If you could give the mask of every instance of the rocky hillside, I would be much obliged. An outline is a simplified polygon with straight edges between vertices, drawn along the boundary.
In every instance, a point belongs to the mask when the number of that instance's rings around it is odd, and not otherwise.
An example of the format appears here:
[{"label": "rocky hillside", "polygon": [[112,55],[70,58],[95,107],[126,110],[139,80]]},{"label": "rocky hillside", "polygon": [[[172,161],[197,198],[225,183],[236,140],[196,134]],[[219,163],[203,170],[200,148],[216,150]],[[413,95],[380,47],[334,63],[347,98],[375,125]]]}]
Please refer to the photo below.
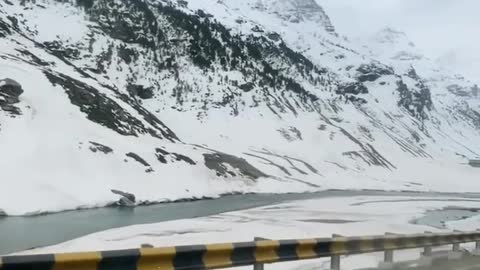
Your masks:
[{"label": "rocky hillside", "polygon": [[10,215],[107,205],[118,200],[118,194],[130,193],[138,204],[241,192],[295,192],[334,188],[357,188],[428,190],[451,190],[451,180],[462,179],[455,188],[462,191],[478,187],[472,179],[479,172],[460,164],[480,154],[480,100],[477,86],[462,77],[443,70],[419,53],[403,33],[389,28],[364,43],[351,42],[339,36],[324,10],[313,0],[209,0],[201,1],[139,0],[0,0],[0,163],[2,167],[2,187],[0,191],[0,208]]}]

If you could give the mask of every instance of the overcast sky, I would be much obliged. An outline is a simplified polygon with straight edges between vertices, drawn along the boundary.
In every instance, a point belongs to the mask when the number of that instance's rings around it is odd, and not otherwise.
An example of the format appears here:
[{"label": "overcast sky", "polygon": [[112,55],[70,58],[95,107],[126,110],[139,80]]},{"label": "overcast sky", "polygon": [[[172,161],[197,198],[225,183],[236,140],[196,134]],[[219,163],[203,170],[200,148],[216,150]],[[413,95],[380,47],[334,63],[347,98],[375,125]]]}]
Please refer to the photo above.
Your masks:
[{"label": "overcast sky", "polygon": [[371,34],[386,26],[390,26],[405,32],[414,43],[431,58],[442,57],[444,61],[476,81],[480,81],[480,0],[316,0],[325,9],[339,33],[352,37]]}]

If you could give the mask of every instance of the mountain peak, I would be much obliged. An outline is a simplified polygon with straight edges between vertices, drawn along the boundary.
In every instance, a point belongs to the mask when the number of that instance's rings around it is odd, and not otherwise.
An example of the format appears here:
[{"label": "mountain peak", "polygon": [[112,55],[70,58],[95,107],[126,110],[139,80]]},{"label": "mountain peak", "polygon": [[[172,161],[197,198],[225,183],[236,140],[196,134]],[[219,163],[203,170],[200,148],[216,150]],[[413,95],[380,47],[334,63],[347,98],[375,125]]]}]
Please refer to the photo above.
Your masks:
[{"label": "mountain peak", "polygon": [[374,49],[373,55],[377,57],[380,56],[389,59],[407,61],[413,60],[417,60],[423,58],[423,54],[422,53],[409,38],[407,34],[394,28],[390,27],[385,27],[380,30],[368,39],[368,47]]},{"label": "mountain peak", "polygon": [[332,24],[329,17],[321,6],[314,0],[257,0],[255,7],[259,9],[269,11],[276,14],[283,19],[289,22],[293,23],[297,23],[305,21],[312,21],[324,25],[326,31],[332,33],[336,31]]}]

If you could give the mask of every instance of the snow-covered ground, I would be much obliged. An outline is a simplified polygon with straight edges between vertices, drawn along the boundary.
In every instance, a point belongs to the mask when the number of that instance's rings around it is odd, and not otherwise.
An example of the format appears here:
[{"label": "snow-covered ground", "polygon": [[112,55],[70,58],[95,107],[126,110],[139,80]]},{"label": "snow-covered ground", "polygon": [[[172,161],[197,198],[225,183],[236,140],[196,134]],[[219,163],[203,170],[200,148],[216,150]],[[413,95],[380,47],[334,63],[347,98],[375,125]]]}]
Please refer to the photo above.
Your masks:
[{"label": "snow-covered ground", "polygon": [[[348,41],[337,34],[325,11],[312,0],[191,1],[186,7],[178,7],[178,0],[171,3],[177,10],[184,10],[183,19],[196,18],[190,22],[209,28],[198,21],[198,10],[208,13],[231,34],[242,40],[261,38],[253,46],[262,52],[264,46],[272,46],[277,53],[262,53],[261,61],[243,62],[243,71],[221,61],[213,62],[211,68],[203,70],[188,57],[194,36],[171,20],[167,10],[159,9],[157,0],[147,1],[152,10],[159,10],[150,16],[141,9],[132,8],[129,1],[103,0],[116,8],[103,10],[100,4],[88,12],[74,1],[37,0],[24,3],[0,1],[0,25],[4,36],[0,41],[0,79],[9,78],[20,83],[24,91],[13,106],[19,110],[18,115],[0,110],[0,209],[9,215],[24,215],[108,205],[119,198],[109,190],[116,189],[135,194],[138,203],[166,201],[187,198],[215,197],[227,193],[277,193],[313,191],[331,189],[370,189],[462,192],[479,190],[478,171],[463,164],[480,153],[479,99],[471,82],[439,68],[413,48],[405,34],[389,29],[365,44]],[[264,81],[257,78],[263,60],[316,97],[316,102],[285,88],[285,84],[263,88]],[[132,32],[152,38],[158,46],[150,49],[114,35],[104,23],[114,18],[124,18],[112,26],[124,25]],[[351,96],[364,102],[349,102],[343,92],[343,86],[366,79],[362,84],[369,92]],[[131,85],[153,89],[151,98],[143,99],[127,90]],[[234,163],[248,164],[262,173],[260,177],[245,175]],[[305,69],[305,58],[323,72]],[[247,82],[256,83],[246,92],[237,86]],[[154,36],[145,25],[150,17],[149,25],[157,25]],[[228,153],[233,162],[217,157],[220,153]],[[169,58],[175,68],[160,68]],[[246,54],[237,58],[233,54],[228,57],[237,60],[253,58]],[[221,32],[210,30],[210,36],[219,36]],[[112,18],[104,20],[104,10]],[[282,45],[292,49],[282,53]],[[294,56],[292,61],[285,52]],[[120,10],[124,16],[115,15]]]},{"label": "snow-covered ground", "polygon": [[[332,233],[348,236],[376,235],[388,232],[404,234],[419,233],[426,231],[438,232],[459,229],[471,231],[477,229],[479,217],[447,223],[444,231],[429,226],[412,224],[411,221],[423,216],[426,211],[451,206],[470,208],[480,208],[480,200],[464,199],[456,197],[424,197],[420,195],[413,197],[364,196],[326,198],[286,203],[233,212],[193,219],[172,221],[153,224],[138,225],[110,230],[93,234],[58,245],[25,251],[17,254],[31,254],[57,252],[69,252],[137,248],[146,243],[156,246],[188,245],[226,242],[251,241],[255,236],[273,239],[293,239],[319,237],[330,237]],[[375,266],[384,258],[381,252],[356,256],[341,259],[344,269],[350,269]],[[328,269],[328,259],[277,264],[266,268],[285,269]],[[416,259],[419,255],[418,249],[395,252],[395,260]],[[469,243],[464,247],[472,247]]]}]

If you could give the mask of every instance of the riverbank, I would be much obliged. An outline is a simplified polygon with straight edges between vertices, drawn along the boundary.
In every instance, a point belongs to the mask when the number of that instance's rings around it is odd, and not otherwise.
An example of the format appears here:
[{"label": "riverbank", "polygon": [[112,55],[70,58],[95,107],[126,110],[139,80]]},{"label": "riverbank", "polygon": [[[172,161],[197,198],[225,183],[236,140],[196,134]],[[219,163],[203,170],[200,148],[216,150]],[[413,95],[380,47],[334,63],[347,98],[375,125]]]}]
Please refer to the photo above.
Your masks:
[{"label": "riverbank", "polygon": [[[191,245],[213,243],[251,241],[255,237],[262,237],[272,239],[284,239],[322,237],[330,237],[332,233],[348,236],[376,235],[388,232],[404,234],[423,233],[424,231],[441,232],[456,230],[456,222],[462,219],[462,215],[452,216],[450,210],[475,210],[480,208],[480,199],[463,198],[448,196],[427,196],[415,194],[410,196],[364,195],[359,193],[346,196],[335,196],[292,201],[195,218],[166,221],[150,224],[128,226],[96,233],[57,245],[21,252],[17,254],[28,254],[109,250],[136,248],[143,244],[149,244],[154,246]],[[342,259],[342,267],[346,269],[357,269],[363,267],[376,267],[383,258],[383,253],[363,254],[361,258],[353,256]],[[280,269],[324,269],[322,260],[310,261],[281,264],[275,266]],[[395,252],[397,260],[419,255],[417,250]],[[463,230],[475,230],[479,222],[471,222],[461,221]],[[439,212],[446,210],[442,219],[448,220],[441,229],[437,227]],[[425,224],[413,222],[422,218]],[[433,209],[439,210],[429,219]]]},{"label": "riverbank", "polygon": [[0,254],[4,254],[28,249],[40,246],[46,246],[56,244],[101,231],[138,224],[147,224],[184,219],[190,219],[221,214],[222,213],[245,210],[270,205],[274,205],[296,201],[327,198],[338,198],[366,196],[374,198],[381,197],[395,198],[408,196],[410,199],[427,197],[439,199],[444,198],[472,200],[478,198],[480,201],[480,194],[430,193],[408,192],[394,192],[367,190],[360,191],[344,190],[330,190],[312,193],[288,194],[261,194],[229,195],[215,199],[156,204],[131,208],[101,208],[64,212],[52,214],[26,217],[8,217],[0,219]]}]

